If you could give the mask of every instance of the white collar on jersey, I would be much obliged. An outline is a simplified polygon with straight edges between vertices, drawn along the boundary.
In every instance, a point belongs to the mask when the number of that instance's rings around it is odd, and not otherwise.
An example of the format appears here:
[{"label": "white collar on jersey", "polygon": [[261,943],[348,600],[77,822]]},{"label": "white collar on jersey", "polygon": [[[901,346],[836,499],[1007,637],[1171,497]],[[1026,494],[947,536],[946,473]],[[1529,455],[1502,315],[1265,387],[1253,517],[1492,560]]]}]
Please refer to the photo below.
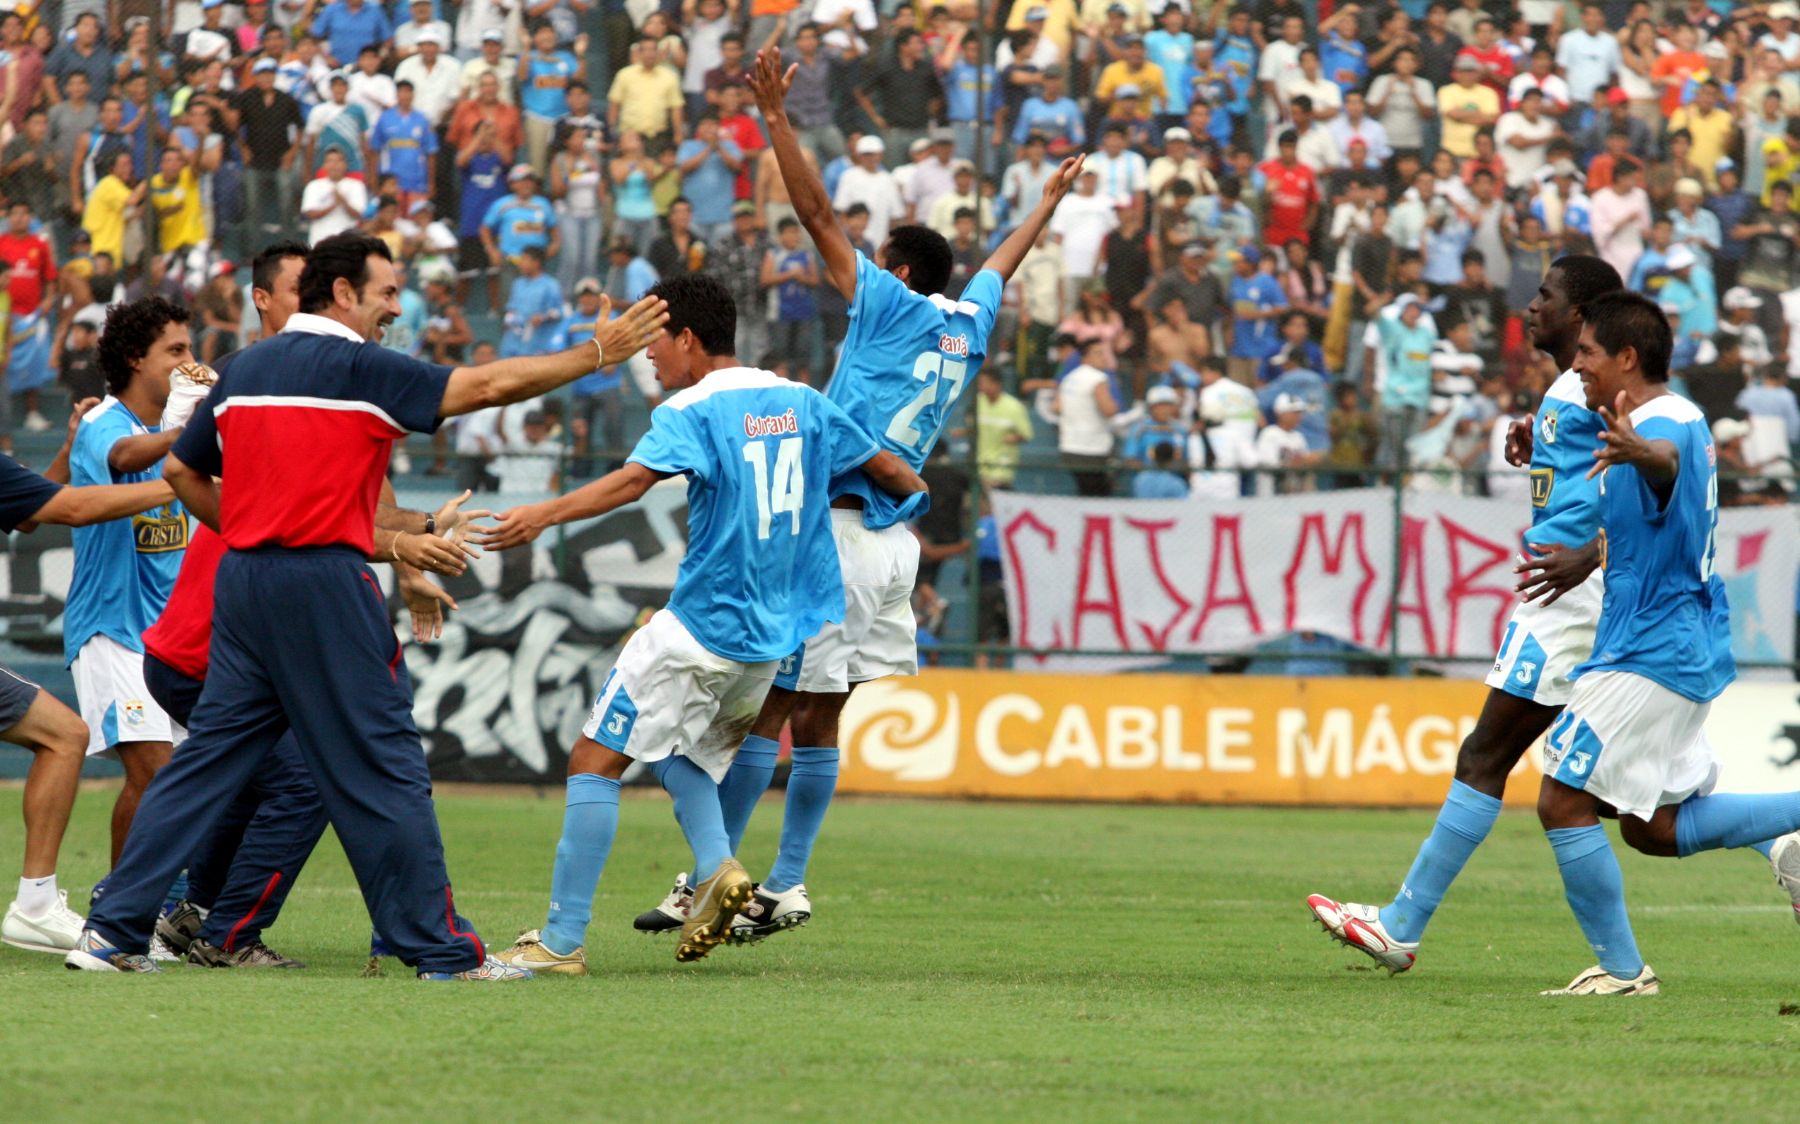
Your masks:
[{"label": "white collar on jersey", "polygon": [[368,342],[361,335],[345,324],[330,318],[314,314],[294,313],[283,328],[282,333],[298,333],[336,336],[357,343]]}]

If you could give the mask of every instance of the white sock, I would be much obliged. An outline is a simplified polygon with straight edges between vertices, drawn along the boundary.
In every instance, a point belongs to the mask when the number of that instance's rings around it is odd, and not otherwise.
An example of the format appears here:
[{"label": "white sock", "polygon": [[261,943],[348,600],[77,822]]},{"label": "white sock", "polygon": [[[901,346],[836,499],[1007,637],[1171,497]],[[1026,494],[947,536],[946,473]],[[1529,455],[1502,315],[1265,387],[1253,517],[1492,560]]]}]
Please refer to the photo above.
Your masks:
[{"label": "white sock", "polygon": [[20,878],[16,900],[20,913],[28,917],[37,918],[48,912],[57,900],[57,877],[53,874],[42,878]]}]

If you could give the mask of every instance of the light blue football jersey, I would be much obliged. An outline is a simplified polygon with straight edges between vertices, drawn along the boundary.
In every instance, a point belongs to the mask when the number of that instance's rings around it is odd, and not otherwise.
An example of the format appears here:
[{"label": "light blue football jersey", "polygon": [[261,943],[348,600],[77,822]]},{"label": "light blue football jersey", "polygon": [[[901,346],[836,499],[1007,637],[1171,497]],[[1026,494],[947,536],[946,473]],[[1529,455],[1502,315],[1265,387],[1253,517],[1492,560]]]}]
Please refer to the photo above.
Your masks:
[{"label": "light blue football jersey", "polygon": [[[980,369],[1005,286],[997,272],[983,269],[972,278],[959,299],[917,293],[858,252],[855,296],[849,311],[850,323],[835,373],[825,392],[882,445],[917,470],[924,465],[957,403]],[[877,530],[916,518],[928,510],[929,497],[923,492],[901,501],[883,491],[858,470],[831,480],[830,498],[853,494],[863,499],[865,527]]]},{"label": "light blue football jersey", "polygon": [[1599,527],[1598,478],[1588,479],[1603,426],[1599,414],[1588,408],[1581,378],[1571,370],[1563,373],[1544,395],[1536,421],[1530,471],[1532,522],[1523,541],[1542,545],[1559,544],[1572,548],[1584,545],[1594,538]]},{"label": "light blue football jersey", "polygon": [[652,428],[639,442],[628,459],[661,473],[686,475],[688,482],[688,542],[668,607],[703,647],[721,657],[748,663],[779,659],[793,653],[826,622],[842,620],[844,609],[842,582],[824,483],[854,470],[878,454],[876,442],[841,409],[819,392],[763,370],[728,368],[708,373],[700,382],[672,396],[652,412]]},{"label": "light blue football jersey", "polygon": [[1715,449],[1705,418],[1692,401],[1667,393],[1634,410],[1630,420],[1644,440],[1668,440],[1680,451],[1679,473],[1666,505],[1660,503],[1635,467],[1613,467],[1597,478],[1604,542],[1605,595],[1593,653],[1574,673],[1602,670],[1636,673],[1698,703],[1716,698],[1735,677],[1724,582],[1714,572],[1718,499]]},{"label": "light blue football jersey", "polygon": [[[133,652],[143,652],[142,633],[156,621],[172,589],[188,542],[188,517],[180,503],[173,501],[138,515],[73,529],[74,568],[63,616],[65,663],[72,663],[83,645],[97,634],[107,636]],[[140,482],[161,479],[161,462],[137,473],[114,473],[108,462],[109,452],[120,439],[134,435],[160,432],[160,425],[146,426],[121,402],[109,395],[80,421],[70,454],[71,483],[76,486]]]}]

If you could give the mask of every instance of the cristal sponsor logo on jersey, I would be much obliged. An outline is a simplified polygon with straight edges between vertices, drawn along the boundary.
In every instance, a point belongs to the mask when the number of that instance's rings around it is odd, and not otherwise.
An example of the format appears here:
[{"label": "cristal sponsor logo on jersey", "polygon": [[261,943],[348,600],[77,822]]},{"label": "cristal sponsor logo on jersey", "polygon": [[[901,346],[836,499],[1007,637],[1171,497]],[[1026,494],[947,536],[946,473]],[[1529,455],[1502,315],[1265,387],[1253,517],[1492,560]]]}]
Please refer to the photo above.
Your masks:
[{"label": "cristal sponsor logo on jersey", "polygon": [[950,335],[946,334],[939,337],[938,348],[942,353],[966,358],[970,353],[970,347],[969,340],[966,334]]},{"label": "cristal sponsor logo on jersey", "polygon": [[747,413],[744,418],[744,431],[747,437],[754,438],[767,436],[798,433],[799,428],[795,411],[791,408],[781,414],[760,416]]},{"label": "cristal sponsor logo on jersey", "polygon": [[140,553],[163,553],[184,550],[188,543],[188,523],[185,514],[176,511],[171,504],[132,517],[132,524],[136,550]]}]

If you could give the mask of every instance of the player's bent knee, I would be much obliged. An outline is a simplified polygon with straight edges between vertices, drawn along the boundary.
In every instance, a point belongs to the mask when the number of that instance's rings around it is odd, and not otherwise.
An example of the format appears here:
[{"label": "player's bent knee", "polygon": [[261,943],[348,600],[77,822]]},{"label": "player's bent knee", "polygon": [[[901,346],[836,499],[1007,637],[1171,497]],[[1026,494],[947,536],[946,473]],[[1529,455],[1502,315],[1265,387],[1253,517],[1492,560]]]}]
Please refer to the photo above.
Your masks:
[{"label": "player's bent knee", "polygon": [[1678,853],[1672,818],[1665,822],[1662,818],[1648,822],[1631,816],[1619,816],[1620,835],[1628,845],[1643,854],[1659,857],[1675,857]]},{"label": "player's bent knee", "polygon": [[839,724],[842,710],[849,696],[849,692],[837,694],[809,694],[800,696],[792,714],[791,723],[795,744],[806,746],[836,746]]}]

